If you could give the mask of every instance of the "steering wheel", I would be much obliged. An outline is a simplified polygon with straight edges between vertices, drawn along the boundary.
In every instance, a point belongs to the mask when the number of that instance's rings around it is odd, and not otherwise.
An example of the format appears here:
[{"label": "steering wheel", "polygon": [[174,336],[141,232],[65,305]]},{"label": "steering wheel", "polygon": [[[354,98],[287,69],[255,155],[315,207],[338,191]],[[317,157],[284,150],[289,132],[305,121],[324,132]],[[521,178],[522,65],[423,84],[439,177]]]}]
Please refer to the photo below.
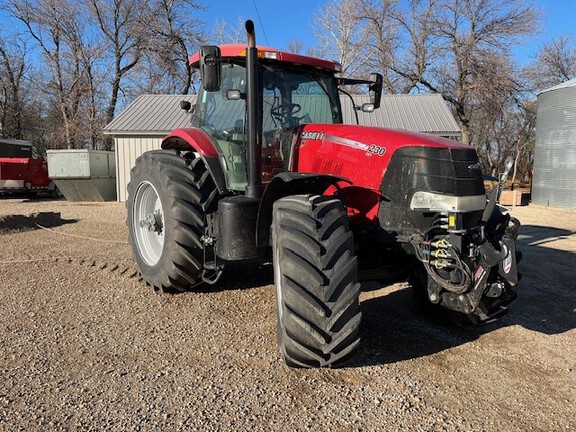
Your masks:
[{"label": "steering wheel", "polygon": [[293,103],[286,103],[273,108],[272,108],[270,112],[274,117],[278,117],[280,118],[286,116],[291,116],[300,112],[301,110],[301,105]]}]

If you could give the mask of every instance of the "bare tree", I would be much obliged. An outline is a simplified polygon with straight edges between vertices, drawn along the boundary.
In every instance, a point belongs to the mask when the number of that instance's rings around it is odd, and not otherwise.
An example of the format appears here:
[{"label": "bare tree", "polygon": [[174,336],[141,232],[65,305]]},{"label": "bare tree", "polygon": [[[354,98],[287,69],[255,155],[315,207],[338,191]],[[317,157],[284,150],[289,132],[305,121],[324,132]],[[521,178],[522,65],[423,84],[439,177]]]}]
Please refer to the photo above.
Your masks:
[{"label": "bare tree", "polygon": [[110,122],[114,117],[124,77],[138,64],[142,57],[145,44],[151,36],[149,24],[152,20],[152,16],[145,0],[84,0],[85,4],[95,20],[104,43],[106,56],[112,64],[110,81],[110,94],[106,110],[106,122]]},{"label": "bare tree", "polygon": [[358,18],[364,22],[367,27],[367,36],[364,42],[369,48],[367,52],[370,53],[366,60],[367,69],[381,71],[383,75],[383,84],[385,89],[391,93],[396,93],[399,86],[398,81],[398,74],[395,73],[394,68],[400,45],[400,37],[399,28],[397,23],[395,17],[399,16],[398,7],[398,0],[360,0],[358,3]]},{"label": "bare tree", "polygon": [[[69,0],[2,0],[0,6],[12,19],[20,21],[28,38],[44,57],[37,67],[45,69],[42,78],[33,80],[44,95],[42,103],[37,106],[44,116],[44,126],[38,126],[38,137],[52,147],[100,147],[111,148],[112,142],[100,135],[100,128],[113,119],[120,98],[131,89],[188,93],[192,85],[192,71],[188,69],[189,50],[199,43],[202,35],[201,23],[193,18],[194,12],[202,8],[199,0]],[[0,82],[4,97],[0,101],[11,110],[3,109],[1,114],[14,119],[13,113],[23,112],[14,100],[14,85],[18,78],[17,59],[4,45],[0,43],[0,70],[8,72],[1,75]]]},{"label": "bare tree", "polygon": [[478,104],[476,96],[490,92],[494,94],[500,92],[497,88],[500,84],[507,81],[505,77],[499,76],[492,80],[481,79],[493,69],[496,59],[510,58],[510,47],[535,31],[538,21],[538,15],[533,6],[524,0],[516,0],[505,2],[498,0],[442,0],[436,14],[431,23],[438,55],[425,77],[420,78],[420,83],[430,91],[440,93],[451,104],[462,133],[462,142],[471,143],[471,127],[472,113]]},{"label": "bare tree", "polygon": [[343,66],[343,76],[355,76],[360,75],[364,72],[363,68],[372,52],[370,46],[365,43],[370,31],[358,8],[358,3],[354,0],[330,0],[327,5],[314,19],[315,29],[314,33],[318,41],[317,52],[324,57],[334,58]]},{"label": "bare tree", "polygon": [[217,44],[241,44],[246,42],[246,34],[244,27],[246,19],[242,17],[238,17],[236,24],[231,24],[224,20],[217,20],[213,28],[212,33],[210,36],[210,40]]},{"label": "bare tree", "polygon": [[287,47],[288,52],[290,52],[296,54],[301,54],[303,50],[304,43],[302,39],[293,39],[288,42]]},{"label": "bare tree", "polygon": [[534,90],[542,90],[569,80],[576,77],[576,38],[572,35],[559,35],[542,46],[539,50],[536,55],[535,61],[526,69],[525,74],[532,81]]},{"label": "bare tree", "polygon": [[84,88],[84,75],[81,52],[84,23],[84,17],[77,3],[66,0],[9,0],[6,4],[6,8],[11,15],[22,23],[43,54],[50,72],[46,89],[57,99],[63,127],[63,136],[54,139],[64,142],[65,146],[72,148],[78,147],[77,132],[79,128],[78,119],[78,114]]},{"label": "bare tree", "polygon": [[518,118],[517,133],[518,139],[516,149],[514,168],[512,176],[512,185],[518,177],[521,183],[527,184],[531,182],[532,178],[532,172],[536,130],[536,101],[529,101],[522,104],[518,113]]},{"label": "bare tree", "polygon": [[19,45],[9,44],[11,40],[4,40],[0,36],[0,136],[23,139],[24,135],[23,124],[24,121],[23,114],[24,103],[22,94],[23,82],[24,77],[27,70],[27,49],[25,44],[21,40]]},{"label": "bare tree", "polygon": [[422,81],[426,79],[432,65],[440,55],[437,40],[434,34],[434,27],[437,23],[436,18],[441,9],[436,0],[409,0],[405,9],[397,10],[393,17],[397,23],[401,37],[401,44],[397,50],[390,65],[391,70],[402,79],[396,85],[397,90],[402,93],[408,93],[421,85]]},{"label": "bare tree", "polygon": [[83,108],[81,115],[84,119],[83,123],[86,127],[79,131],[80,133],[84,132],[86,145],[93,149],[99,148],[102,143],[103,139],[101,132],[101,128],[105,120],[102,115],[103,109],[103,91],[105,76],[99,69],[98,64],[103,57],[104,48],[102,43],[98,40],[82,38],[83,47],[80,51],[82,65],[85,77],[84,82],[84,88],[82,104]]},{"label": "bare tree", "polygon": [[191,12],[203,10],[201,4],[194,0],[156,0],[152,6],[152,13],[153,21],[149,24],[152,28],[153,38],[148,44],[147,53],[150,57],[149,65],[156,69],[163,78],[159,81],[165,85],[162,90],[172,93],[188,94],[192,88],[193,78],[193,72],[188,66],[189,57],[200,44],[204,41],[201,22],[192,16]]}]

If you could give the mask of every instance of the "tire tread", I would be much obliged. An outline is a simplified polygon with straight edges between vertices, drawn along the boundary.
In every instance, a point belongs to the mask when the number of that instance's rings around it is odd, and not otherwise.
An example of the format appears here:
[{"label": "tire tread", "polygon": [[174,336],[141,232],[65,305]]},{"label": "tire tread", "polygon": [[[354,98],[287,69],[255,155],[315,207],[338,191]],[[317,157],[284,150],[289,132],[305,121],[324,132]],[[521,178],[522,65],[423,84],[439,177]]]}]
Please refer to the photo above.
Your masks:
[{"label": "tire tread", "polygon": [[314,195],[295,195],[281,199],[274,204],[273,233],[275,264],[279,267],[275,273],[280,280],[276,280],[279,313],[278,330],[280,349],[287,364],[294,367],[339,367],[349,360],[354,354],[360,342],[359,330],[361,318],[359,299],[360,285],[357,281],[357,259],[354,254],[354,245],[345,208],[337,198]]}]

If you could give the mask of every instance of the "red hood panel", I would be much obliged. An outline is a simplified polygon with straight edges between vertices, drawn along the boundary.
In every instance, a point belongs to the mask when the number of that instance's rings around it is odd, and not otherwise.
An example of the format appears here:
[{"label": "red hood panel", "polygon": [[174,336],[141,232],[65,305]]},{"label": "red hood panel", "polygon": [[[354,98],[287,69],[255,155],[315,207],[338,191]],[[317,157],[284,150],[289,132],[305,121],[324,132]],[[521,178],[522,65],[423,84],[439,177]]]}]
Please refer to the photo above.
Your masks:
[{"label": "red hood panel", "polygon": [[422,146],[442,148],[470,148],[458,142],[426,134],[406,132],[406,131],[352,125],[332,124],[308,124],[299,129],[293,166],[295,171],[331,174],[343,176],[352,181],[354,185],[365,187],[377,190],[381,183],[392,155],[397,149],[408,146]]}]

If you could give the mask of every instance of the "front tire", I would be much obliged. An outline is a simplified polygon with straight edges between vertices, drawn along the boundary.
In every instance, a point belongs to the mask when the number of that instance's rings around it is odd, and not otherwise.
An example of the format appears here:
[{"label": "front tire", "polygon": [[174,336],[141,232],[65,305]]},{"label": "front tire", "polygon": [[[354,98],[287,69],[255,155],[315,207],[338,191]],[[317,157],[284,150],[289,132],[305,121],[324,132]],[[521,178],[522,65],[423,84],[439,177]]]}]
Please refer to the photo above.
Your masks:
[{"label": "front tire", "polygon": [[340,201],[331,197],[296,195],[278,200],[274,205],[272,229],[273,245],[273,256],[276,290],[278,343],[285,362],[292,367],[339,367],[353,357],[360,341],[359,330],[361,315],[359,303],[360,285],[357,281],[357,259],[354,254],[353,236],[349,229],[346,210]]},{"label": "front tire", "polygon": [[138,268],[145,282],[157,290],[166,292],[185,291],[200,283],[203,269],[203,245],[200,238],[205,234],[206,214],[216,211],[219,196],[216,187],[201,158],[195,158],[191,152],[183,156],[177,151],[158,150],[145,153],[137,159],[136,164],[131,173],[131,180],[128,186],[129,199],[127,200],[129,239]]}]

